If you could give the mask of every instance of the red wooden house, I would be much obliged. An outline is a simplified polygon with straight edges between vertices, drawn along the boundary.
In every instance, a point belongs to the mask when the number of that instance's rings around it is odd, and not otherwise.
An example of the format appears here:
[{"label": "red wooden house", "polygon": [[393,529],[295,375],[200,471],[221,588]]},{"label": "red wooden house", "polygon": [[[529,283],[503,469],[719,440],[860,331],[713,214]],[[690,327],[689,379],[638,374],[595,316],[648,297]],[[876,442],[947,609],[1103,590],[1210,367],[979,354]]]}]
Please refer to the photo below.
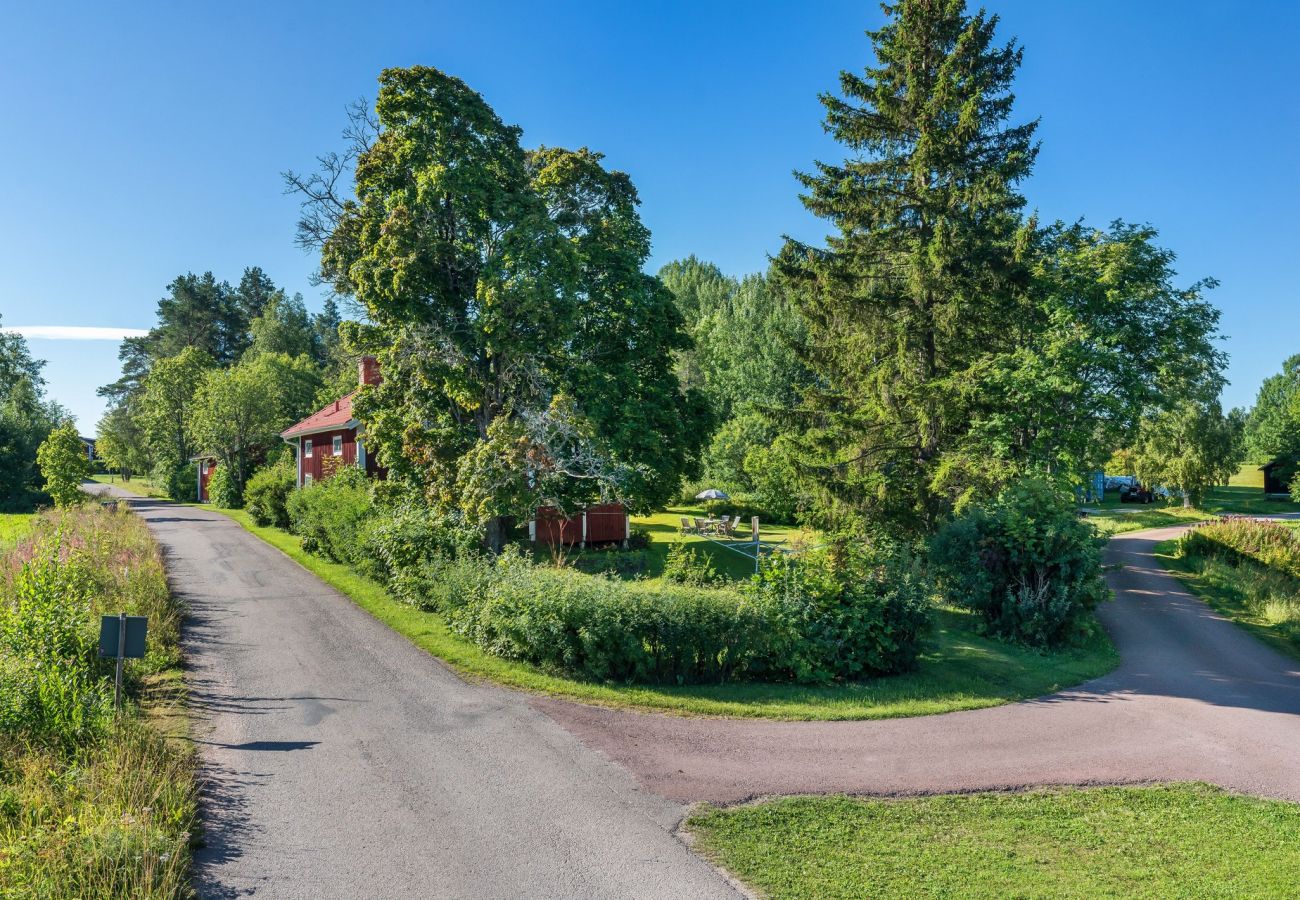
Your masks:
[{"label": "red wooden house", "polygon": [[[281,433],[281,437],[294,448],[297,468],[297,486],[301,487],[323,479],[342,465],[359,465],[368,473],[383,476],[383,471],[366,451],[363,439],[363,425],[353,416],[352,405],[354,391],[299,422]],[[379,384],[380,378],[377,362],[372,356],[359,359],[359,385]]]},{"label": "red wooden house", "polygon": [[209,490],[209,484],[217,465],[217,457],[208,455],[202,455],[190,459],[196,464],[197,488],[197,498],[199,503],[206,503],[210,501]]}]

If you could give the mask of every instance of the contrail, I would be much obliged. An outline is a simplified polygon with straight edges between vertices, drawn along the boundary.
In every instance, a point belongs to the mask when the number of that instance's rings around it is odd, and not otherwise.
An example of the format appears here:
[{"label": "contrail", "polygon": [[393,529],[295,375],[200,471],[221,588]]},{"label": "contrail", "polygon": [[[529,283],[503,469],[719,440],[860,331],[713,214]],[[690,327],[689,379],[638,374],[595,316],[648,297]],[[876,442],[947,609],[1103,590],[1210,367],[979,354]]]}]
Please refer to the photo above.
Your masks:
[{"label": "contrail", "polygon": [[64,340],[108,340],[119,341],[128,337],[139,337],[148,334],[147,330],[139,329],[104,327],[36,325],[29,326],[8,326],[0,327],[0,331],[16,334],[29,339]]}]

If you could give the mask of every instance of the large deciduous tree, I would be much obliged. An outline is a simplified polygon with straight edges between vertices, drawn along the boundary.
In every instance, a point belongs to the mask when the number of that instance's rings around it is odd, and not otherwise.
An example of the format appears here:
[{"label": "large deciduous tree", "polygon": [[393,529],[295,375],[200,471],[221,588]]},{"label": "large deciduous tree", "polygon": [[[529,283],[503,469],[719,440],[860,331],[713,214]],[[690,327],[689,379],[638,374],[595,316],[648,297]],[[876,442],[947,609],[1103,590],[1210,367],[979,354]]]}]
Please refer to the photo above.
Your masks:
[{"label": "large deciduous tree", "polygon": [[[353,152],[323,158],[325,172],[312,178],[287,177],[308,198],[299,238],[322,247],[322,278],[364,306],[373,326],[355,331],[356,342],[377,352],[385,377],[380,387],[363,389],[356,406],[368,426],[368,440],[395,479],[414,486],[438,508],[459,510],[485,526],[490,546],[502,545],[506,516],[524,513],[535,502],[575,503],[610,494],[641,508],[666,500],[698,449],[696,406],[671,377],[667,352],[687,344],[670,295],[641,271],[650,243],[636,212],[637,197],[628,176],[606,170],[591,151],[522,150],[519,128],[505,125],[483,99],[459,80],[429,67],[384,70],[373,119],[358,111],[353,118]],[[355,159],[355,199],[340,198],[335,187]]]},{"label": "large deciduous tree", "polygon": [[1022,58],[1018,46],[995,41],[996,17],[966,14],[961,0],[905,0],[885,6],[890,21],[872,33],[877,62],[862,73],[842,72],[839,95],[824,95],[827,130],[852,154],[845,162],[817,164],[816,171],[801,176],[806,208],[837,226],[824,249],[789,240],[777,263],[808,325],[806,361],[821,381],[804,394],[803,470],[824,492],[823,525],[836,528],[866,518],[884,519],[911,530],[932,526],[947,509],[948,501],[933,485],[970,425],[967,385],[973,368],[989,350],[1008,346],[1008,323],[1029,282],[1029,268],[1023,261],[1022,197],[1016,186],[1030,171],[1036,154],[1035,123],[1010,124],[1013,76]]},{"label": "large deciduous tree", "polygon": [[17,334],[0,331],[0,510],[25,508],[29,506],[38,480],[37,449],[66,414],[57,404],[47,400],[44,394],[45,384],[41,374],[43,363],[33,358],[23,337]]},{"label": "large deciduous tree", "polygon": [[81,440],[73,421],[66,421],[51,431],[38,449],[37,457],[40,470],[45,482],[45,488],[58,507],[71,506],[80,503],[86,496],[81,489],[81,483],[89,477],[90,467],[86,446]]},{"label": "large deciduous tree", "polygon": [[1177,489],[1183,494],[1183,506],[1190,507],[1199,504],[1210,487],[1227,482],[1237,472],[1242,457],[1241,424],[1237,416],[1225,416],[1217,400],[1201,401],[1186,399],[1143,421],[1132,455],[1136,475],[1145,483]]}]

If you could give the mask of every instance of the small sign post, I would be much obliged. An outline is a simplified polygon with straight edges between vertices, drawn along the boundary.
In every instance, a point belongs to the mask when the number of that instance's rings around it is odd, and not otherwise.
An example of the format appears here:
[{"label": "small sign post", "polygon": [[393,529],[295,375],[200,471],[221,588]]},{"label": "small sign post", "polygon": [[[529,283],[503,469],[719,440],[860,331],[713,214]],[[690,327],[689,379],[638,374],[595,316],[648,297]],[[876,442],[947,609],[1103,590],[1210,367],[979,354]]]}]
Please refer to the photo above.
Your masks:
[{"label": "small sign post", "polygon": [[115,616],[109,615],[102,616],[98,651],[101,657],[116,657],[115,678],[115,709],[120,710],[123,667],[125,658],[142,658],[145,654],[147,627],[147,617],[137,616],[127,616],[124,612]]}]

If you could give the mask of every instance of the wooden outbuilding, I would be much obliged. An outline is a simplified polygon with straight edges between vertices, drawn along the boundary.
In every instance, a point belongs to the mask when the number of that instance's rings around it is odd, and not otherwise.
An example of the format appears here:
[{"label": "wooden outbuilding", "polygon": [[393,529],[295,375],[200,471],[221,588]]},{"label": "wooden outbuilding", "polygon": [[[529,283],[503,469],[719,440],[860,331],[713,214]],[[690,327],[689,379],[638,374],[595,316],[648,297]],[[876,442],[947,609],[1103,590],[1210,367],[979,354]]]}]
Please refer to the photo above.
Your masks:
[{"label": "wooden outbuilding", "polygon": [[550,545],[572,545],[585,546],[593,544],[624,543],[630,538],[630,518],[625,507],[620,503],[591,505],[579,513],[568,516],[555,507],[543,506],[536,509],[533,519],[529,523],[529,538],[534,542]]},{"label": "wooden outbuilding", "polygon": [[1291,486],[1290,482],[1295,468],[1295,461],[1279,457],[1261,467],[1264,477],[1264,494],[1289,494]]}]

